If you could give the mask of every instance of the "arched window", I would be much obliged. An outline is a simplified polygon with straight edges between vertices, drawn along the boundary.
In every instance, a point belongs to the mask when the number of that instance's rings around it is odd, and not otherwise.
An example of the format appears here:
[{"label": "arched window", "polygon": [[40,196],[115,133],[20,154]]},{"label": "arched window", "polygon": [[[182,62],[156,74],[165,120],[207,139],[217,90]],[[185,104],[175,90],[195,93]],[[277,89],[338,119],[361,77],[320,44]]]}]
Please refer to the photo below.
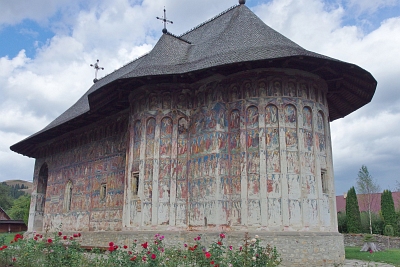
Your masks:
[{"label": "arched window", "polygon": [[71,207],[72,193],[73,186],[71,180],[69,180],[66,185],[65,189],[64,200],[64,209],[66,212],[70,211]]}]

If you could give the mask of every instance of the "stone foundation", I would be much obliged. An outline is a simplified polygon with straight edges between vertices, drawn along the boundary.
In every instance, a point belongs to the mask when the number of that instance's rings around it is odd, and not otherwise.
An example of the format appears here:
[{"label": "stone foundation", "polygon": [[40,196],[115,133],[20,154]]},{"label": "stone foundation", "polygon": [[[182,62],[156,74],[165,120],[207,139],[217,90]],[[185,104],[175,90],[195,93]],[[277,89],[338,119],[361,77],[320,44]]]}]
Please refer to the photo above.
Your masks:
[{"label": "stone foundation", "polygon": [[[343,235],[336,233],[294,232],[266,232],[255,231],[247,233],[250,240],[257,234],[260,238],[263,245],[269,244],[276,247],[283,260],[281,266],[287,267],[298,266],[310,267],[325,266],[336,266],[343,263],[345,258],[344,249]],[[155,231],[138,231],[134,232],[120,231],[108,232],[82,232],[81,243],[84,246],[89,246],[108,247],[108,243],[112,241],[118,245],[129,245],[133,243],[135,239],[140,243],[153,240],[155,234],[160,233]],[[164,244],[168,245],[183,246],[184,243],[193,244],[193,239],[201,233],[202,239],[202,244],[207,245],[217,240],[220,232],[180,231],[159,232],[165,236]],[[245,232],[228,232],[226,235],[225,244],[238,247],[243,244],[245,236]],[[69,233],[63,232],[63,234],[72,235],[73,233]]]}]

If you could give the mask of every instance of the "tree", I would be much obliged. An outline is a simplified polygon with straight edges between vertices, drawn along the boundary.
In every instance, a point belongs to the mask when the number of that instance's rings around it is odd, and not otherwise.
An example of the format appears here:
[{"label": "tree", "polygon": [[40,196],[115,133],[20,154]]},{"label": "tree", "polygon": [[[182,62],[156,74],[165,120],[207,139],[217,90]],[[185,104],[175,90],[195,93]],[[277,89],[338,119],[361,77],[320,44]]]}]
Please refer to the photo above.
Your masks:
[{"label": "tree", "polygon": [[9,209],[12,205],[13,204],[13,200],[10,196],[10,188],[6,185],[3,183],[1,183],[0,186],[0,207],[1,207],[5,210]]},{"label": "tree", "polygon": [[360,198],[360,202],[366,205],[368,209],[370,234],[372,234],[372,221],[371,210],[373,202],[377,201],[377,195],[374,193],[379,193],[380,189],[379,185],[375,183],[366,166],[362,164],[362,166],[358,173],[357,182],[357,191],[361,194]]},{"label": "tree", "polygon": [[14,205],[9,209],[8,214],[12,219],[17,220],[23,220],[27,225],[28,221],[30,204],[30,199],[31,199],[29,195],[23,195],[14,201]]},{"label": "tree", "polygon": [[398,228],[397,227],[397,221],[393,198],[392,196],[392,192],[389,190],[384,190],[381,197],[381,210],[382,216],[384,220],[385,226],[389,225],[394,229]]},{"label": "tree", "polygon": [[361,231],[361,220],[358,202],[356,192],[354,187],[351,187],[347,194],[346,201],[346,221],[347,231],[350,233],[360,233]]}]

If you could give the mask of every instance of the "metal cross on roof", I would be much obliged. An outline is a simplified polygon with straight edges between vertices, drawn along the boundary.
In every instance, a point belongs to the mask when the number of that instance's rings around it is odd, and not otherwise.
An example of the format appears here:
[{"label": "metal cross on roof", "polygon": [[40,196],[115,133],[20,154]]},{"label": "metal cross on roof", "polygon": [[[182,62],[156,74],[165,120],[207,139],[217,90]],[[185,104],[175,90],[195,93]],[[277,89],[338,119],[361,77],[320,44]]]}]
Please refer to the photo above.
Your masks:
[{"label": "metal cross on roof", "polygon": [[168,32],[166,28],[167,23],[173,24],[173,22],[169,20],[167,20],[166,14],[166,10],[164,6],[164,16],[163,18],[157,17],[156,18],[163,21],[164,23],[164,29],[162,31],[164,34]]},{"label": "metal cross on roof", "polygon": [[95,71],[95,79],[92,81],[95,83],[98,81],[97,76],[98,71],[99,69],[104,70],[104,68],[99,66],[98,64],[99,62],[98,58],[95,64],[90,64],[91,67],[94,67]]}]

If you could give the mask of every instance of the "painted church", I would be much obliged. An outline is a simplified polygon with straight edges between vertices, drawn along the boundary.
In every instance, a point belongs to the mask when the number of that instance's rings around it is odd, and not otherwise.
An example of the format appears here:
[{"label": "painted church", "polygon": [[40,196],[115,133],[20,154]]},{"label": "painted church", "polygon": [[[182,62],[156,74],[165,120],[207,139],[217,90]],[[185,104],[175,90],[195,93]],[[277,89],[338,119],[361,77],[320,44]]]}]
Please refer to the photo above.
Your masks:
[{"label": "painted church", "polygon": [[338,232],[337,225],[330,122],[348,115],[371,101],[377,84],[371,73],[357,66],[306,50],[266,25],[240,0],[237,5],[181,35],[175,35],[164,29],[161,37],[150,52],[100,79],[72,106],[42,130],[12,146],[10,150],[36,159],[33,178],[34,184],[29,218],[28,231],[80,231],[85,238],[82,242],[100,244],[118,240],[124,242],[151,236],[156,232],[166,234],[166,240],[184,242],[201,233],[205,239],[215,237],[215,233],[226,232],[229,242],[236,243],[243,239],[245,232],[258,235],[266,242],[278,247],[286,266],[323,266],[327,264],[342,263],[344,259],[343,238]]}]

